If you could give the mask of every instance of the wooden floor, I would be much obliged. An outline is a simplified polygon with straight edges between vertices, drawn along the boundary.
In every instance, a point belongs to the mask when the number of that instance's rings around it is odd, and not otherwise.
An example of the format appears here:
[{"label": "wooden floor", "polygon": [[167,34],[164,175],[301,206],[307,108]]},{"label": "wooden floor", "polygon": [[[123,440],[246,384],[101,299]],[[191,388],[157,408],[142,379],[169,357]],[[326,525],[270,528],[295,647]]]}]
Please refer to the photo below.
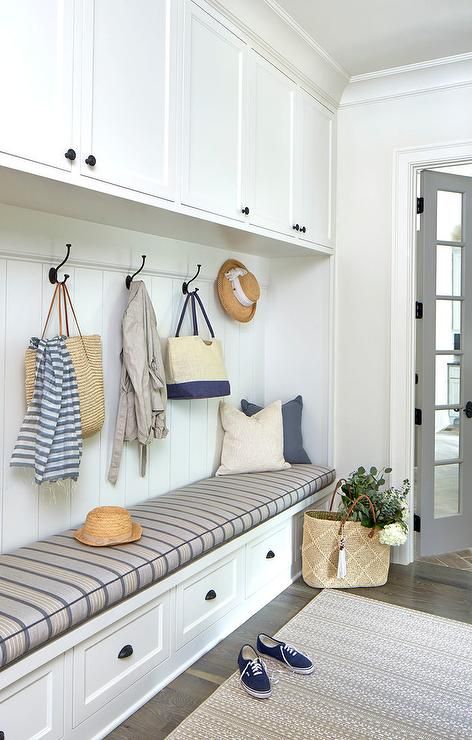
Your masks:
[{"label": "wooden floor", "polygon": [[[248,642],[253,645],[258,631],[273,634],[278,630],[306,605],[320,591],[308,587],[300,580],[291,586],[182,674],[107,737],[113,740],[161,740],[202,702],[235,671],[237,655],[242,644]],[[466,622],[472,623],[472,573],[466,571],[418,561],[410,566],[392,565],[388,583],[382,587],[349,591],[367,597]]]},{"label": "wooden floor", "polygon": [[469,549],[444,554],[428,556],[420,558],[420,562],[427,562],[433,564],[456,568],[472,572],[472,548],[467,548]]}]

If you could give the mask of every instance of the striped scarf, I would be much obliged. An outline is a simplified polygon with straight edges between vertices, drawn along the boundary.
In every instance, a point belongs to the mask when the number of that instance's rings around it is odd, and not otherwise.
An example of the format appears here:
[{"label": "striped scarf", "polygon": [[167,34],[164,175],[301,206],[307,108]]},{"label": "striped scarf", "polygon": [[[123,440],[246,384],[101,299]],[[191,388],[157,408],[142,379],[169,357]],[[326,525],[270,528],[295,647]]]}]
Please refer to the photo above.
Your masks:
[{"label": "striped scarf", "polygon": [[36,483],[51,482],[69,478],[77,480],[82,452],[82,438],[79,397],[75,370],[63,336],[57,336],[49,340],[31,338],[30,347],[36,350],[36,380],[32,400],[26,412],[10,462],[11,466],[34,468]]}]

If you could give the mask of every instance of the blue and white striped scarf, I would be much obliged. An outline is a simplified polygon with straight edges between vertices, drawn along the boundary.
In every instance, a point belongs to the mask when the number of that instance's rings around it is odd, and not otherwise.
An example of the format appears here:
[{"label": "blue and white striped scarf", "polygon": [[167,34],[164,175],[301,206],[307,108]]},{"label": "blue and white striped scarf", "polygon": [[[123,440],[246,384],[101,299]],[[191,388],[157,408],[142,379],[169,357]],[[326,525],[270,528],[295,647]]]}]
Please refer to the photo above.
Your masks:
[{"label": "blue and white striped scarf", "polygon": [[33,396],[26,412],[10,462],[11,466],[34,468],[36,483],[51,482],[69,478],[77,480],[82,452],[82,438],[79,397],[75,370],[63,336],[57,336],[52,339],[46,340],[32,337],[30,347],[36,350],[36,380]]}]

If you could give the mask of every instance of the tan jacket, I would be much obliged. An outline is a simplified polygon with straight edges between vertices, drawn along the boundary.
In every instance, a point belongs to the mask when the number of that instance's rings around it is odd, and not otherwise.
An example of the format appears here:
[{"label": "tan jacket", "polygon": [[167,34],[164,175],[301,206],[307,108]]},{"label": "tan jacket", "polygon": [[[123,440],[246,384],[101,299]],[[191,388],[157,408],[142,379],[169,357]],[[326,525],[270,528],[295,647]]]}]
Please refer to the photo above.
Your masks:
[{"label": "tan jacket", "polygon": [[147,447],[154,438],[160,439],[167,436],[165,409],[167,399],[165,374],[155,312],[145,285],[142,281],[133,281],[130,287],[128,303],[122,322],[123,347],[121,355],[122,366],[119,404],[115,432],[115,436],[108,478],[110,482],[116,483],[120,466],[124,442],[137,440],[139,444],[140,460],[140,475],[145,476],[147,465]]}]

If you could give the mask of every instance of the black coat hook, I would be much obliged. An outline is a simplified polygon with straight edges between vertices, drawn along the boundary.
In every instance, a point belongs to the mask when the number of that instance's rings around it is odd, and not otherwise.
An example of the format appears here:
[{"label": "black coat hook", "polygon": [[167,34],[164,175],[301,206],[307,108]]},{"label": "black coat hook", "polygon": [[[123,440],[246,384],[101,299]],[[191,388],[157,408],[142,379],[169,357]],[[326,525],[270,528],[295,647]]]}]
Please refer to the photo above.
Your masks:
[{"label": "black coat hook", "polygon": [[126,286],[129,290],[132,281],[143,269],[145,264],[146,256],[147,255],[141,255],[142,257],[142,264],[140,268],[132,275],[128,275],[126,278],[125,283],[126,281]]},{"label": "black coat hook", "polygon": [[49,280],[51,284],[57,284],[55,283],[65,284],[70,275],[65,273],[63,281],[58,281],[58,272],[61,267],[66,263],[70,256],[71,244],[66,244],[67,252],[65,257],[63,261],[56,267],[51,267],[49,271]]},{"label": "black coat hook", "polygon": [[[189,292],[188,288],[191,282],[193,282],[198,276],[200,272],[201,268],[201,264],[197,264],[197,271],[193,278],[191,278],[188,282],[184,282],[182,286],[182,291],[184,295],[188,294]],[[197,289],[196,287],[194,292],[198,292],[198,287]]]}]

